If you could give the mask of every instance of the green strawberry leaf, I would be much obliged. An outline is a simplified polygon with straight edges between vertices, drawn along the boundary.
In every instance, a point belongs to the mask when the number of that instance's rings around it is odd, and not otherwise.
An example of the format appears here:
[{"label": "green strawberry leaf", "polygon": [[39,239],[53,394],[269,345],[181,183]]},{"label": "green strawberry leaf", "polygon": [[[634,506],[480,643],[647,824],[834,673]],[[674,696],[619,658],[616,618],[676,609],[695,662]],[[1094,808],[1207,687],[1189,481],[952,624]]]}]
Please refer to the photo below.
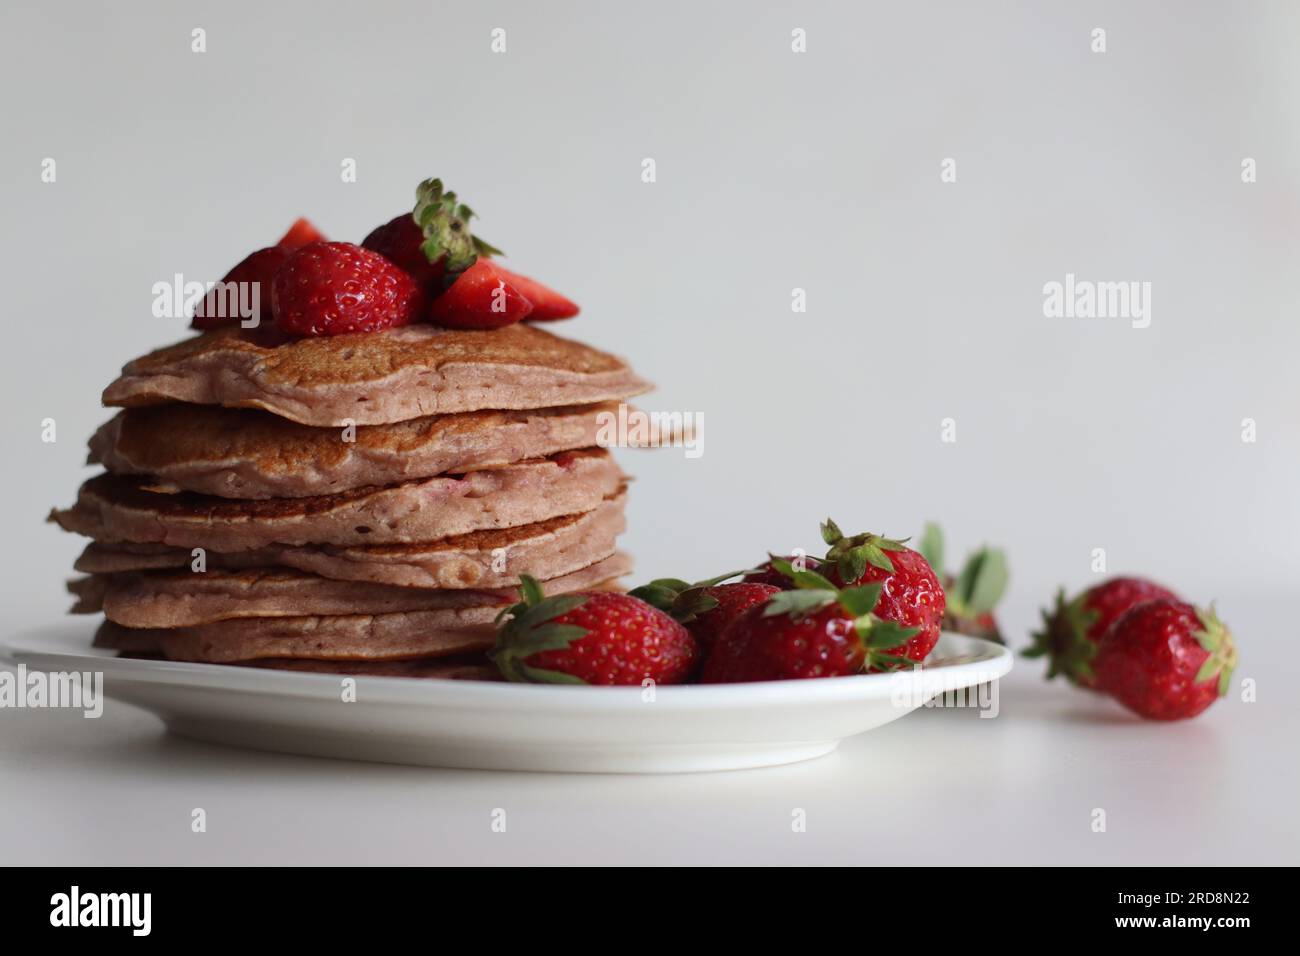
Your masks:
[{"label": "green strawberry leaf", "polygon": [[943,533],[939,525],[933,522],[927,522],[919,546],[919,551],[937,575],[943,576],[944,562],[944,538]]},{"label": "green strawberry leaf", "polygon": [[412,216],[424,237],[420,249],[431,263],[443,261],[448,283],[475,263],[479,255],[501,254],[499,250],[472,236],[469,223],[475,214],[467,205],[458,202],[456,194],[451,191],[445,191],[440,180],[435,178],[423,181],[417,188],[417,200]]},{"label": "green strawberry leaf", "polygon": [[809,570],[797,571],[791,561],[783,558],[773,557],[771,561],[773,568],[792,581],[797,587],[802,589],[835,590],[835,585],[823,576],[817,572]]},{"label": "green strawberry leaf", "polygon": [[628,592],[629,596],[639,599],[663,611],[670,611],[682,591],[657,581],[633,589]]},{"label": "green strawberry leaf", "polygon": [[960,601],[968,613],[976,615],[992,611],[1004,595],[1009,581],[1009,573],[1004,553],[999,549],[983,548],[969,558],[958,579],[956,589],[960,596]]},{"label": "green strawberry leaf", "polygon": [[861,547],[856,547],[846,552],[837,562],[837,569],[842,579],[849,582],[854,582],[860,579],[865,572],[868,562],[865,549]]},{"label": "green strawberry leaf", "polygon": [[[881,545],[882,542],[870,542],[861,546],[866,561],[875,567],[892,574],[895,569],[891,560],[887,555]],[[898,548],[891,548],[891,550],[898,550]]]},{"label": "green strawberry leaf", "polygon": [[911,637],[920,632],[920,628],[912,627],[903,627],[895,622],[878,619],[872,626],[870,635],[866,642],[868,647],[873,650],[885,650],[903,646]]},{"label": "green strawberry leaf", "polygon": [[525,664],[520,664],[518,669],[522,676],[522,682],[586,685],[586,681],[579,677],[564,672],[533,667]]},{"label": "green strawberry leaf", "polygon": [[765,603],[762,617],[770,617],[787,614],[794,617],[798,617],[825,606],[836,600],[837,594],[836,590],[804,589],[778,592]]},{"label": "green strawberry leaf", "polygon": [[520,578],[519,593],[524,604],[531,606],[540,603],[545,597],[544,591],[540,583],[530,575],[522,574]]},{"label": "green strawberry leaf", "polygon": [[859,618],[869,614],[876,607],[884,585],[880,582],[872,582],[863,586],[846,588],[839,592],[839,604],[854,617]]},{"label": "green strawberry leaf", "polygon": [[829,546],[833,546],[844,537],[840,529],[832,519],[828,518],[820,526],[821,534],[824,542]]}]

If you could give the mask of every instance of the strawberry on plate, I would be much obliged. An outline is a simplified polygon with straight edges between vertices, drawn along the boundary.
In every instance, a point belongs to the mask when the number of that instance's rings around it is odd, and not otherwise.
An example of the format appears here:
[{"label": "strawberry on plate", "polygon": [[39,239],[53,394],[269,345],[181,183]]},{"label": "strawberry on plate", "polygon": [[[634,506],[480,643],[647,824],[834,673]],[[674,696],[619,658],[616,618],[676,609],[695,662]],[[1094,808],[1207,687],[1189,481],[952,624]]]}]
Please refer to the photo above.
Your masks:
[{"label": "strawberry on plate", "polygon": [[699,660],[699,649],[690,633],[668,614],[633,596],[610,591],[583,592],[546,597],[538,581],[524,574],[520,588],[520,602],[502,612],[496,645],[489,655],[508,681],[541,683],[580,683],[602,685],[639,685],[648,680],[660,684],[681,683],[691,675]]},{"label": "strawberry on plate", "polygon": [[719,634],[736,618],[751,607],[763,603],[782,589],[770,584],[739,582],[721,583],[741,572],[734,572],[694,584],[678,579],[657,579],[646,585],[634,589],[628,593],[664,611],[686,627],[698,642],[703,652],[707,654]]},{"label": "strawberry on plate", "polygon": [[305,246],[293,253],[275,274],[272,284],[272,304],[277,326],[286,333],[301,336],[332,335],[375,331],[408,324],[419,317],[424,308],[425,296],[413,279],[382,256],[349,243],[321,242]]},{"label": "strawberry on plate", "polygon": [[788,563],[776,558],[774,564],[790,577],[796,588],[777,592],[762,603],[751,606],[732,621],[717,638],[700,675],[703,683],[724,683],[845,676],[869,671],[893,670],[913,664],[897,653],[916,635],[916,628],[904,628],[873,613],[885,589],[881,581],[842,589],[814,571],[795,572]]},{"label": "strawberry on plate", "polygon": [[1033,645],[1022,653],[1029,658],[1046,657],[1048,661],[1047,679],[1054,679],[1059,673],[1076,686],[1092,689],[1096,682],[1092,667],[1098,644],[1110,626],[1124,613],[1136,604],[1153,599],[1177,599],[1177,594],[1154,582],[1136,577],[1116,577],[1089,588],[1067,601],[1064,589],[1059,589],[1052,610],[1042,609],[1042,628],[1033,634]]},{"label": "strawberry on plate", "polygon": [[898,652],[914,661],[923,661],[938,641],[946,607],[945,592],[934,570],[921,554],[911,549],[902,541],[870,533],[846,537],[835,523],[829,519],[821,527],[823,539],[830,547],[824,559],[827,576],[841,587],[860,586],[875,582],[883,586],[879,603],[874,610],[875,616],[914,631],[906,646]]},{"label": "strawberry on plate", "polygon": [[798,570],[819,571],[821,566],[821,561],[815,557],[803,555],[790,555],[780,559],[775,555],[769,555],[769,560],[744,575],[741,582],[769,584],[785,591],[794,587],[792,580],[775,567],[773,561],[782,560],[790,563]]},{"label": "strawberry on plate", "polygon": [[1237,661],[1235,642],[1229,630],[1222,624],[1213,608],[1203,610],[1174,598],[1158,598],[1137,603],[1117,618],[1103,634],[1092,664],[1096,687],[1145,719],[1172,720],[1194,717],[1227,693]]}]

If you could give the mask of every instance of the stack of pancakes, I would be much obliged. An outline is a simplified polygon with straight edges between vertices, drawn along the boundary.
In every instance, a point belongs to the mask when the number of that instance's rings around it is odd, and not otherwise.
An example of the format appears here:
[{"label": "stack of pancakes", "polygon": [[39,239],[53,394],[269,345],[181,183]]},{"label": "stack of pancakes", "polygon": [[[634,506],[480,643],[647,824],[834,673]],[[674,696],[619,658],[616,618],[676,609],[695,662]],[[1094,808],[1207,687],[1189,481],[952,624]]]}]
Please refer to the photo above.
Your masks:
[{"label": "stack of pancakes", "polygon": [[604,413],[617,414],[619,402],[650,388],[621,359],[527,325],[474,332],[416,325],[375,332],[277,343],[234,327],[211,331],[130,362],[103,394],[104,404],[122,409],[90,439],[90,460],[106,470],[83,485],[74,506],[50,515],[62,528],[93,539],[75,565],[88,576],[70,583],[79,613],[105,613],[95,644],[128,653],[180,660],[339,672],[461,677],[491,677],[482,653],[493,644],[493,618],[514,599],[522,573],[542,580],[547,593],[614,587],[631,564],[615,547],[624,526],[625,476],[599,441]]}]

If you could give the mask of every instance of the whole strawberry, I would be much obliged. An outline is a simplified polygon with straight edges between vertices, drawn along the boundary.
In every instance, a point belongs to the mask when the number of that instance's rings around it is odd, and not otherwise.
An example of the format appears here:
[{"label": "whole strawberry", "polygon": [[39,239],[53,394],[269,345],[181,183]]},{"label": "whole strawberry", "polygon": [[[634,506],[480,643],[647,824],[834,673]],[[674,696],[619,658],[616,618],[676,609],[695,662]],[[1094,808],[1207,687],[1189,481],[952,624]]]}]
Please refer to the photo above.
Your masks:
[{"label": "whole strawberry", "polygon": [[996,618],[992,612],[1005,593],[1009,578],[1005,554],[999,549],[983,547],[968,556],[960,572],[955,576],[945,572],[945,544],[942,530],[937,524],[927,523],[918,550],[941,578],[946,604],[942,628],[949,631],[1004,643]]},{"label": "whole strawberry", "polygon": [[1131,607],[1110,625],[1100,641],[1093,665],[1096,687],[1144,718],[1160,720],[1173,720],[1194,717],[1227,692],[1238,659],[1233,636],[1218,618],[1213,608],[1205,611],[1173,598],[1149,600]]},{"label": "whole strawberry", "polygon": [[938,641],[946,607],[945,593],[936,573],[923,556],[907,547],[904,542],[869,533],[846,537],[834,522],[828,519],[821,527],[823,538],[830,547],[825,557],[827,576],[839,586],[848,587],[880,583],[883,589],[874,613],[879,618],[896,623],[914,632],[905,647],[896,652],[914,661],[923,661]]},{"label": "whole strawberry", "polygon": [[349,243],[319,241],[295,251],[276,273],[272,283],[272,302],[276,323],[281,330],[292,335],[313,336],[368,332],[409,324],[421,315],[426,300],[423,293],[411,277],[378,254]]},{"label": "whole strawberry", "polygon": [[417,188],[414,212],[401,214],[373,230],[361,245],[384,256],[412,277],[432,299],[458,276],[473,265],[479,256],[500,255],[500,250],[472,234],[470,221],[476,216],[471,208],[459,201],[455,191],[445,190],[440,179],[433,178],[423,181]]},{"label": "whole strawberry", "polygon": [[[275,246],[259,249],[243,259],[223,277],[222,283],[226,285],[245,283],[257,288],[259,328],[265,319],[267,324],[273,317],[271,283],[276,272],[296,249],[311,242],[324,241],[324,236],[306,219],[298,218]],[[215,289],[210,291],[196,309],[191,325],[195,329],[205,330],[239,322],[244,318],[229,306],[229,300],[223,301],[222,294]]]},{"label": "whole strawberry", "polygon": [[890,650],[905,645],[915,631],[879,618],[872,612],[884,588],[878,581],[863,586],[839,589],[815,572],[789,572],[797,588],[780,592],[743,612],[722,631],[704,664],[701,679],[705,684],[846,676],[869,670],[891,670],[911,663]]},{"label": "whole strawberry", "polygon": [[[221,280],[223,286],[248,285],[249,293],[239,296],[246,301],[251,301],[247,296],[255,290],[258,304],[257,315],[259,324],[272,318],[272,281],[277,271],[292,255],[291,251],[278,245],[255,251],[237,264]],[[241,317],[236,309],[231,308],[230,292],[212,288],[197,306],[191,324],[192,328],[204,330],[240,323]]]},{"label": "whole strawberry", "polygon": [[1043,625],[1033,636],[1033,645],[1022,653],[1029,658],[1044,657],[1048,659],[1047,679],[1053,679],[1059,674],[1077,686],[1092,689],[1095,685],[1093,662],[1098,644],[1110,626],[1124,613],[1136,604],[1153,599],[1178,599],[1172,591],[1151,581],[1135,577],[1117,577],[1089,588],[1067,601],[1064,589],[1058,591],[1053,609],[1042,611]]},{"label": "whole strawberry", "polygon": [[694,638],[683,626],[662,611],[630,595],[608,591],[586,592],[545,597],[540,584],[531,577],[522,576],[520,602],[503,612],[496,645],[489,655],[509,681],[542,683],[583,683],[601,685],[639,685],[648,680],[661,684],[681,683],[694,673],[700,654]]},{"label": "whole strawberry", "polygon": [[[769,560],[760,565],[752,571],[744,575],[741,582],[748,583],[758,583],[771,585],[783,590],[794,588],[791,579],[775,567],[773,562],[777,559],[775,555],[769,555]],[[819,571],[821,565],[820,560],[814,557],[803,555],[791,555],[781,560],[789,562],[799,570]]]},{"label": "whole strawberry", "polygon": [[431,297],[441,292],[445,271],[444,256],[439,256],[435,262],[430,262],[422,249],[426,237],[410,212],[405,212],[371,231],[362,242],[362,247],[379,253],[409,274]]},{"label": "whole strawberry", "polygon": [[718,584],[739,572],[734,572],[714,579],[693,584],[677,579],[658,579],[628,592],[662,610],[686,627],[698,642],[703,653],[707,655],[719,634],[736,618],[751,607],[765,602],[783,589],[769,584],[739,582]]}]

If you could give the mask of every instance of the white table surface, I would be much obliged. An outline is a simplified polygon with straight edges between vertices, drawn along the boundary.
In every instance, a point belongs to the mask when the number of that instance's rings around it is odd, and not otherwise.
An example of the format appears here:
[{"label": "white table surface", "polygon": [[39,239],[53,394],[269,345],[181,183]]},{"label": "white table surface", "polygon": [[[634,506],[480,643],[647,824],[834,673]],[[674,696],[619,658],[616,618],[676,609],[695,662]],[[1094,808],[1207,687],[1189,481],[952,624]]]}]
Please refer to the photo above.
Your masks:
[{"label": "white table surface", "polygon": [[[88,720],[71,711],[0,711],[0,843],[10,864],[260,864],[797,863],[986,865],[1010,863],[1155,864],[1295,864],[1300,857],[1300,827],[1294,814],[1299,794],[1297,667],[1279,640],[1245,644],[1239,676],[1257,680],[1258,703],[1241,703],[1236,692],[1196,720],[1167,725],[1138,721],[1107,700],[1040,680],[1038,664],[1023,660],[1003,683],[996,719],[968,710],[924,710],[848,742],[830,757],[780,768],[683,776],[599,776],[442,771],[241,751],[168,736],[153,716],[110,702],[102,719]],[[1239,637],[1284,619],[1282,601],[1232,602]],[[191,833],[191,811],[206,810],[207,833]],[[1106,833],[1091,830],[1094,808],[1106,810]],[[507,810],[506,833],[490,827],[495,808]],[[806,832],[792,830],[794,809],[806,811]]]}]

